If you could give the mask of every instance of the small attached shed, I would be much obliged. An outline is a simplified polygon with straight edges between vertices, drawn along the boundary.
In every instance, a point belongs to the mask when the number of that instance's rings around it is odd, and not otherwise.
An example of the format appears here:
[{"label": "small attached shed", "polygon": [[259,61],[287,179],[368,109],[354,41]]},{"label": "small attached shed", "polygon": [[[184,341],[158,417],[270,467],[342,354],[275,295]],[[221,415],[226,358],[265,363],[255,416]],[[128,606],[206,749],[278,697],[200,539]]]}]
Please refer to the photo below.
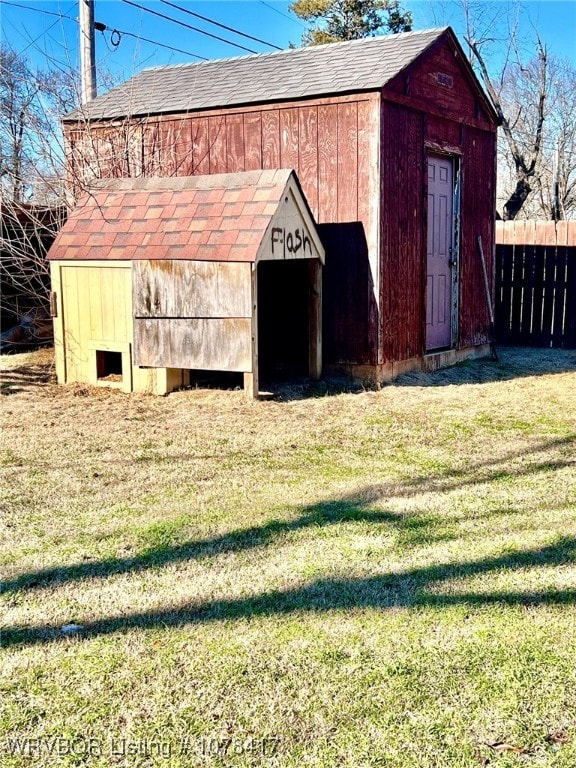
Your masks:
[{"label": "small attached shed", "polygon": [[493,289],[497,117],[452,29],[448,27],[265,54],[144,70],[122,85],[95,99],[65,119],[71,178],[171,175],[189,176],[260,169],[289,168],[296,170],[326,251],[324,278],[324,364],[350,371],[354,376],[387,380],[406,370],[438,367],[472,355],[488,354],[490,325],[477,238],[481,236],[490,284]]},{"label": "small attached shed", "polygon": [[190,370],[242,372],[246,391],[257,397],[260,373],[270,377],[279,371],[305,373],[317,379],[321,373],[322,345],[321,309],[323,248],[311,214],[295,174],[288,169],[193,177],[107,180],[94,187],[70,215],[49,253],[56,313],[55,333],[58,380],[62,383],[80,382],[162,394],[187,383]]}]

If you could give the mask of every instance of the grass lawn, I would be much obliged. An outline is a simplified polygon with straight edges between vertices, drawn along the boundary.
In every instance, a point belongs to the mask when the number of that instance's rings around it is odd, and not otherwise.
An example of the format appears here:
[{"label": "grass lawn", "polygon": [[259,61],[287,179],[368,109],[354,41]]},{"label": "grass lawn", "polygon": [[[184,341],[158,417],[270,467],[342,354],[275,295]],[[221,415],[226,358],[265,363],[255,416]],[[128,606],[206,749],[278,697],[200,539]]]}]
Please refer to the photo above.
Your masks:
[{"label": "grass lawn", "polygon": [[331,391],[323,385],[292,387],[274,401],[248,402],[241,391],[187,390],[160,399],[80,386],[56,387],[48,351],[3,357],[1,474],[2,662],[0,668],[0,765],[4,768],[27,766],[232,766],[438,768],[576,765],[576,351],[527,351],[502,349],[500,363],[482,360],[431,375],[413,374],[379,390]]}]

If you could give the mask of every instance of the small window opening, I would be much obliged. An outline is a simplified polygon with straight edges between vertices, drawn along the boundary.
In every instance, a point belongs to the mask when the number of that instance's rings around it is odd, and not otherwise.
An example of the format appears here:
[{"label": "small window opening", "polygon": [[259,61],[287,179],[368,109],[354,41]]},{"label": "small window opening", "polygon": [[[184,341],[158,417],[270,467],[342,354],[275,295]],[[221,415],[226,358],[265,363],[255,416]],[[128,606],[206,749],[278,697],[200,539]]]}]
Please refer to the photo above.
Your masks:
[{"label": "small window opening", "polygon": [[113,382],[120,382],[123,380],[122,357],[122,353],[109,351],[96,350],[97,376],[98,380]]}]

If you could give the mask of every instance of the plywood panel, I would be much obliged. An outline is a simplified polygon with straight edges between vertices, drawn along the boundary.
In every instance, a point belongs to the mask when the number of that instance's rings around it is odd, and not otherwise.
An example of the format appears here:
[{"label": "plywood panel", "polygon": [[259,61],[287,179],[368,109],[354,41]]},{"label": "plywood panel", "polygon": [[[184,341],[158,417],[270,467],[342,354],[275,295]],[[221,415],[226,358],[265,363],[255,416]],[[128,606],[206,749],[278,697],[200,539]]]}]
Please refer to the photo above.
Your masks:
[{"label": "plywood panel", "polygon": [[381,342],[384,361],[399,361],[422,355],[424,351],[425,289],[426,274],[424,269],[425,259],[423,235],[425,231],[424,178],[423,156],[424,152],[422,115],[400,106],[386,102],[382,105],[381,240],[381,272],[380,285],[381,307]]},{"label": "plywood panel", "polygon": [[314,106],[307,109],[299,109],[299,179],[311,210],[316,219],[318,215],[318,108]]},{"label": "plywood panel", "polygon": [[464,153],[462,161],[463,166],[461,231],[460,286],[460,345],[465,346],[483,343],[489,340],[489,316],[483,281],[482,266],[478,248],[477,238],[481,235],[491,289],[494,270],[493,258],[495,195],[495,180],[493,170],[493,161],[495,149],[495,134],[464,126],[463,133],[463,142]]},{"label": "plywood panel", "polygon": [[175,171],[176,175],[183,176],[191,175],[193,167],[193,146],[191,140],[191,120],[184,118],[180,118],[173,121],[174,130],[173,137],[174,143]]},{"label": "plywood panel", "polygon": [[426,136],[426,140],[432,144],[449,149],[459,150],[461,144],[461,132],[459,123],[448,119],[433,115],[427,115],[425,123]]},{"label": "plywood panel", "polygon": [[297,109],[281,109],[280,114],[280,167],[293,169],[299,172],[299,117]]},{"label": "plywood panel", "polygon": [[197,118],[191,122],[191,136],[193,151],[193,174],[204,175],[210,173],[209,126],[207,118]]},{"label": "plywood panel", "polygon": [[245,170],[256,170],[262,168],[262,119],[260,113],[249,113],[244,116],[245,163]]},{"label": "plywood panel", "polygon": [[51,262],[50,266],[51,280],[51,290],[56,294],[56,315],[54,318],[54,337],[55,359],[55,365],[58,383],[62,384],[66,381],[65,358],[64,339],[63,316],[62,291],[61,266],[59,262]]},{"label": "plywood panel", "polygon": [[242,114],[226,115],[226,168],[227,172],[236,172],[245,170],[245,152],[244,133],[243,118]]},{"label": "plywood panel", "polygon": [[291,188],[276,212],[258,252],[258,260],[318,259],[322,260],[323,256],[316,244],[316,239],[303,215],[302,211],[296,200],[294,192]]},{"label": "plywood panel", "polygon": [[379,256],[378,252],[379,240],[379,196],[380,192],[379,181],[379,143],[378,139],[379,119],[379,102],[358,102],[358,220],[364,224],[375,296],[378,296],[379,284]]},{"label": "plywood panel", "polygon": [[77,282],[77,269],[73,268],[61,267],[64,340],[64,346],[66,362],[66,379],[67,383],[81,380],[80,349],[80,328],[77,295],[78,291]]},{"label": "plywood panel", "polygon": [[156,175],[163,159],[161,155],[161,150],[159,142],[159,131],[158,124],[154,122],[147,122],[143,127],[143,161],[142,165],[143,171],[143,175],[148,176]]},{"label": "plywood panel", "polygon": [[262,147],[263,151],[262,158],[262,169],[273,169],[281,167],[280,158],[280,123],[279,110],[267,110],[262,113]]},{"label": "plywood panel", "polygon": [[114,273],[117,284],[115,291],[118,296],[118,301],[115,314],[116,320],[116,333],[123,338],[132,340],[132,300],[131,291],[132,285],[131,274],[131,270],[116,270]]},{"label": "plywood panel", "polygon": [[[94,383],[95,350],[100,347],[128,350],[122,359],[125,365],[130,366],[130,350],[132,345],[131,268],[125,264],[100,266],[92,262],[86,265],[64,265],[60,267],[62,278],[61,318],[65,342],[59,355],[63,358],[59,362],[59,381],[63,382],[64,366],[66,370],[66,383],[77,382]],[[128,388],[131,382],[135,391],[146,392],[165,392],[159,385],[164,377],[164,371],[141,370],[133,366],[125,374],[124,389]]]},{"label": "plywood panel", "polygon": [[[102,318],[101,293],[101,285],[99,279],[89,279],[89,286],[88,309],[90,316],[90,338],[99,339],[104,338]],[[97,270],[97,268],[85,267],[87,271]]]},{"label": "plywood panel", "polygon": [[174,121],[166,121],[158,125],[159,152],[162,159],[162,174],[168,176],[172,176],[177,174],[176,144],[176,134]]},{"label": "plywood panel", "polygon": [[338,135],[338,105],[318,106],[318,133],[319,137],[318,156],[319,196],[318,204],[319,208],[318,223],[327,223],[337,221],[338,212],[337,201],[337,182],[338,178],[337,171],[338,159],[337,155]]},{"label": "plywood panel", "polygon": [[138,318],[234,318],[251,316],[251,265],[247,263],[225,263],[190,261],[135,261],[133,265],[133,288],[134,316]]},{"label": "plywood panel", "polygon": [[116,339],[115,314],[115,306],[118,300],[123,301],[123,297],[115,295],[112,270],[103,269],[98,271],[101,283],[101,293],[102,323],[103,333],[102,338],[112,340]]},{"label": "plywood panel", "polygon": [[209,136],[210,174],[226,172],[227,164],[226,128],[224,115],[221,117],[213,117],[209,118]]},{"label": "plywood panel", "polygon": [[418,61],[387,84],[384,90],[385,97],[394,98],[405,104],[445,119],[451,119],[458,123],[465,123],[488,130],[494,129],[493,119],[480,92],[473,83],[466,62],[462,60],[460,52],[445,41],[434,47]]},{"label": "plywood panel", "polygon": [[357,103],[345,103],[338,105],[338,139],[337,148],[338,198],[337,207],[339,221],[357,221],[358,151],[358,144]]},{"label": "plywood panel", "polygon": [[137,318],[134,322],[135,350],[135,364],[159,367],[182,368],[243,372],[252,370],[251,318],[227,319],[143,319]]}]

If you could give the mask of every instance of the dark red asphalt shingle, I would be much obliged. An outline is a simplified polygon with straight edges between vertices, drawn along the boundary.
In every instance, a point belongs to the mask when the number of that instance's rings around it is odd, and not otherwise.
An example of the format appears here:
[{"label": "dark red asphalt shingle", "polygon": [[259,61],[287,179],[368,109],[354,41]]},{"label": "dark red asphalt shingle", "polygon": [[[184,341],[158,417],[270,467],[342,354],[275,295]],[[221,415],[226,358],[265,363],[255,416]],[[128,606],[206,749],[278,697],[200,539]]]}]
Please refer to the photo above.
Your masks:
[{"label": "dark red asphalt shingle", "polygon": [[211,261],[255,261],[262,238],[280,203],[292,170],[269,170],[190,177],[120,179],[103,181],[80,200],[58,235],[48,255],[50,260],[77,260],[189,259]]}]

